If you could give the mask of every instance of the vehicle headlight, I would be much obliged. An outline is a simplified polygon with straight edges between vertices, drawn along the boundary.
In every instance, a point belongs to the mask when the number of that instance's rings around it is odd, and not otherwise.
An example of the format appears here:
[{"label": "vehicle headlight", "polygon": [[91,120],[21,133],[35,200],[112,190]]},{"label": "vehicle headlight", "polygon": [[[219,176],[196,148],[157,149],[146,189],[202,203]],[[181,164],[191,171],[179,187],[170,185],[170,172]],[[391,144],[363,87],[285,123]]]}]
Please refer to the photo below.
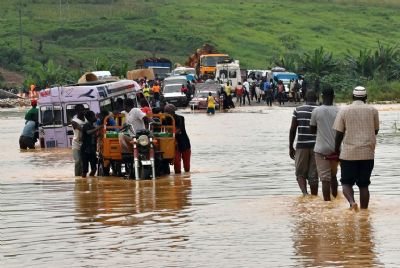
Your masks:
[{"label": "vehicle headlight", "polygon": [[139,136],[138,140],[137,140],[140,145],[143,146],[147,146],[149,143],[149,139],[147,135],[143,135]]}]

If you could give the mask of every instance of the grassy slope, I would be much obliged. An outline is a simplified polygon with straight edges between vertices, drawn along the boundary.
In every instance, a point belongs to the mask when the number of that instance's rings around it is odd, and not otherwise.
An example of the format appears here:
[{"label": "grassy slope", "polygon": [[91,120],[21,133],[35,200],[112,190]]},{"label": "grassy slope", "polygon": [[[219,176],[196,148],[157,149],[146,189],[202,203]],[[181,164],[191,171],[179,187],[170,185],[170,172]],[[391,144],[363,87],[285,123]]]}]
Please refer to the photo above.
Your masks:
[{"label": "grassy slope", "polygon": [[[69,0],[69,9],[63,0],[61,18],[58,0],[20,0],[24,3],[23,14],[23,47],[28,59],[54,58],[59,63],[67,67],[77,67],[81,63],[85,67],[91,64],[95,58],[102,57],[118,62],[127,62],[132,68],[136,59],[149,56],[153,50],[157,56],[166,56],[177,62],[183,63],[194,50],[205,42],[214,43],[220,51],[229,53],[240,61],[244,67],[265,68],[273,56],[285,52],[301,53],[321,46],[339,56],[349,50],[355,52],[362,48],[375,48],[378,39],[385,43],[394,43],[400,39],[400,1],[391,0],[340,1],[330,0],[276,0],[272,1],[254,0],[250,1],[244,0],[110,0],[106,2],[115,4],[82,4],[83,0]],[[18,47],[18,15],[15,0],[0,0],[0,44]],[[43,54],[37,52],[39,40],[43,40]]]}]

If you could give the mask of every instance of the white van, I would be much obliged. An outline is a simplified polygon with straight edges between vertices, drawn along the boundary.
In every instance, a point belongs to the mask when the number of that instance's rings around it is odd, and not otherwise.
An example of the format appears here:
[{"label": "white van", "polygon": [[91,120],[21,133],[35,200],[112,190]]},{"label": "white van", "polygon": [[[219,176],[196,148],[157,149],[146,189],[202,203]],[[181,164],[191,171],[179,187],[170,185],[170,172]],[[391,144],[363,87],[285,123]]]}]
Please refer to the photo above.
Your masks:
[{"label": "white van", "polygon": [[39,138],[41,147],[44,148],[58,147],[65,148],[71,147],[72,144],[73,132],[71,121],[75,113],[75,106],[82,103],[86,109],[89,109],[95,113],[99,113],[103,109],[109,111],[113,111],[116,107],[117,98],[127,99],[128,98],[134,99],[137,105],[136,90],[137,83],[131,80],[119,80],[117,81],[96,81],[78,84],[54,87],[45,89],[39,92],[38,106],[39,112]]},{"label": "white van", "polygon": [[238,60],[234,61],[235,62],[217,64],[216,67],[216,72],[215,79],[216,81],[220,81],[221,84],[225,84],[229,81],[230,85],[234,88],[238,85],[239,82],[242,83],[241,72],[239,62]]}]

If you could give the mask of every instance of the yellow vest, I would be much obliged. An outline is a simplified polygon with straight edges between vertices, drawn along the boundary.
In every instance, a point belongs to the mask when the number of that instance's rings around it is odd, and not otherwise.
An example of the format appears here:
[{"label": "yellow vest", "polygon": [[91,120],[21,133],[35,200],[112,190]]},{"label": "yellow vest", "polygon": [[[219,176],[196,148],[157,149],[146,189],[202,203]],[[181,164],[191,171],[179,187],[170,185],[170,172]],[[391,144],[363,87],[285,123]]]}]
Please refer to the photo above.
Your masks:
[{"label": "yellow vest", "polygon": [[225,91],[228,96],[232,95],[231,94],[231,86],[225,86]]},{"label": "yellow vest", "polygon": [[150,95],[150,88],[146,87],[143,89],[143,94],[145,97],[149,97]]},{"label": "yellow vest", "polygon": [[208,96],[207,100],[208,106],[208,108],[212,108],[215,109],[215,100],[213,96]]}]

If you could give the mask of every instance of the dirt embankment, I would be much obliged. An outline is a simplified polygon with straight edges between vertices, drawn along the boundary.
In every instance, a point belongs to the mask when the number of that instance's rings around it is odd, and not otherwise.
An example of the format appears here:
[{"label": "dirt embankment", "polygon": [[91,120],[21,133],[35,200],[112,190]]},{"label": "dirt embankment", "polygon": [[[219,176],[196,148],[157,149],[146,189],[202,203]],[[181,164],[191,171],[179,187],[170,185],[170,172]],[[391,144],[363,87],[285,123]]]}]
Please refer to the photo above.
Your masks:
[{"label": "dirt embankment", "polygon": [[4,85],[9,88],[15,87],[19,88],[22,86],[25,79],[23,75],[16,72],[10,71],[1,67],[0,68],[0,73],[1,75],[4,79]]}]

